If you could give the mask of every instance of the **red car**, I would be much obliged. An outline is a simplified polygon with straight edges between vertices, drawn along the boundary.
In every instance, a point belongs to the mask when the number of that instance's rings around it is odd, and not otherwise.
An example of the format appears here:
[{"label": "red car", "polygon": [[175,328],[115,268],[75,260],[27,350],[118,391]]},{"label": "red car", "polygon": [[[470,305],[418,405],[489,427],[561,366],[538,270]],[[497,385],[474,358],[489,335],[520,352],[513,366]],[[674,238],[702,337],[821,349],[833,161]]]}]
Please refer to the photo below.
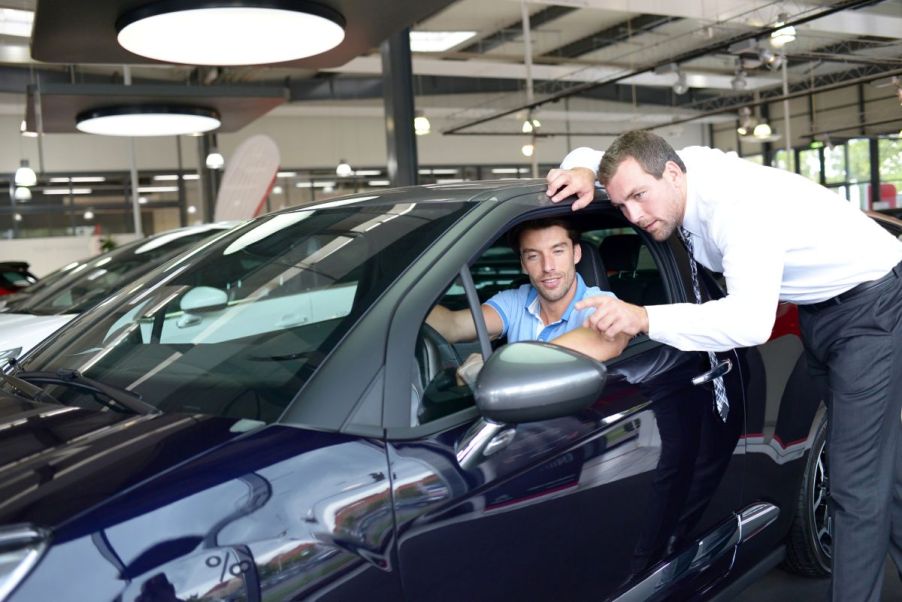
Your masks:
[{"label": "red car", "polygon": [[26,287],[35,283],[38,279],[29,270],[29,263],[18,261],[6,261],[0,263],[0,295],[6,295],[18,292]]}]

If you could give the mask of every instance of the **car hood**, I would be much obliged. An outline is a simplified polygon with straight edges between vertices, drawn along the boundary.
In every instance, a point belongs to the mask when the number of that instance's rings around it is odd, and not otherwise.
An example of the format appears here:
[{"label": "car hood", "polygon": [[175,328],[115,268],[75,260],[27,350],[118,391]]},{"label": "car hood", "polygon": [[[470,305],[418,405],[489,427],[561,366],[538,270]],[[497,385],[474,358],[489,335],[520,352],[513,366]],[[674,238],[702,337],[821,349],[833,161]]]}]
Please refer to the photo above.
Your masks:
[{"label": "car hood", "polygon": [[0,353],[12,349],[21,348],[16,357],[21,356],[73,319],[77,314],[70,314],[43,316],[27,314],[0,314]]},{"label": "car hood", "polygon": [[180,414],[137,415],[111,411],[97,411],[51,404],[35,403],[0,392],[0,524],[27,523],[53,529],[104,501],[224,442],[239,436],[247,421],[200,415]]}]

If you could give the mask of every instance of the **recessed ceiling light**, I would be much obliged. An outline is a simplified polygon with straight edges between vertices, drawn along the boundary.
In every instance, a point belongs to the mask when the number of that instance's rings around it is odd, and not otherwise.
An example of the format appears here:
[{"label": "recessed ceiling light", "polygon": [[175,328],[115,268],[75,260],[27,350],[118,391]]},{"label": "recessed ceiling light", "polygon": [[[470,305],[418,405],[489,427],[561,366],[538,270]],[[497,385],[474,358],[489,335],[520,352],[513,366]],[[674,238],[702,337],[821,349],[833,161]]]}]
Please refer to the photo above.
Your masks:
[{"label": "recessed ceiling light", "polygon": [[155,193],[174,192],[178,192],[178,186],[139,186],[136,190],[140,193]]},{"label": "recessed ceiling light", "polygon": [[30,37],[34,18],[34,12],[30,11],[7,8],[2,8],[0,11],[0,34],[4,35],[20,37]]},{"label": "recessed ceiling light", "polygon": [[442,52],[454,47],[475,36],[476,31],[412,31],[410,34],[410,48],[412,52]]},{"label": "recessed ceiling light", "polygon": [[86,133],[116,136],[168,136],[210,131],[219,127],[221,123],[218,113],[210,109],[195,107],[144,105],[100,108],[81,112],[76,119],[76,129]]},{"label": "recessed ceiling light", "polygon": [[199,65],[251,65],[282,62],[317,55],[332,49],[343,42],[345,21],[341,14],[327,6],[308,1],[250,0],[200,0],[190,1],[164,0],[144,5],[123,14],[116,22],[120,46],[133,53],[166,62]]},{"label": "recessed ceiling light", "polygon": [[45,195],[84,195],[93,193],[91,188],[44,188],[42,192]]}]

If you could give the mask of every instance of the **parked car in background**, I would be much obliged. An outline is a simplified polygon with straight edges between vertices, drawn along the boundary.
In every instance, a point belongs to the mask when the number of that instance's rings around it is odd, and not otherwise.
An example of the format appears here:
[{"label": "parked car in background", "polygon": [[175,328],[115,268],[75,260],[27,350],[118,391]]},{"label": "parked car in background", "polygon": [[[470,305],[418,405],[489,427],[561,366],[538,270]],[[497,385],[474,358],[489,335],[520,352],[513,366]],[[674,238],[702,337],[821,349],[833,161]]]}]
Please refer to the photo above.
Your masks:
[{"label": "parked car in background", "polygon": [[13,294],[37,282],[38,278],[29,271],[29,263],[21,261],[2,261],[0,264],[0,296],[4,296]]},{"label": "parked car in background", "polygon": [[138,240],[89,260],[74,262],[53,274],[46,285],[35,284],[35,290],[26,290],[0,305],[0,361],[19,357],[74,317],[186,249],[234,226],[238,222],[223,222],[181,228]]},{"label": "parked car in background", "polygon": [[[82,314],[10,368],[0,386],[0,536],[5,544],[0,586],[8,601],[144,600],[157,595],[186,600],[652,600],[709,598],[784,560],[803,572],[825,554],[812,499],[821,469],[815,450],[824,437],[825,413],[819,389],[809,381],[793,309],[782,303],[771,340],[761,346],[718,353],[715,370],[704,353],[683,352],[640,336],[606,364],[546,343],[489,341],[479,303],[521,279],[519,257],[505,242],[510,228],[529,218],[572,215],[569,206],[549,203],[543,181],[501,181],[415,187],[329,201],[262,216],[149,273]],[[657,242],[627,222],[599,190],[599,199],[579,214],[582,278],[631,302],[646,304],[690,301],[690,263],[680,241]],[[449,344],[424,319],[438,303],[452,309],[469,309],[481,334],[475,343]],[[453,377],[463,358],[475,350],[487,359],[473,391]],[[714,413],[710,380],[722,374],[732,406],[725,424]],[[724,296],[712,275],[701,269],[704,298]]]},{"label": "parked car in background", "polygon": [[885,229],[902,241],[902,220],[892,215],[874,211],[868,211],[867,214]]},{"label": "parked car in background", "polygon": [[36,293],[56,284],[61,279],[68,275],[74,269],[94,259],[94,257],[73,261],[47,274],[40,278],[35,282],[11,294],[0,297],[0,312],[7,306],[21,301]]}]

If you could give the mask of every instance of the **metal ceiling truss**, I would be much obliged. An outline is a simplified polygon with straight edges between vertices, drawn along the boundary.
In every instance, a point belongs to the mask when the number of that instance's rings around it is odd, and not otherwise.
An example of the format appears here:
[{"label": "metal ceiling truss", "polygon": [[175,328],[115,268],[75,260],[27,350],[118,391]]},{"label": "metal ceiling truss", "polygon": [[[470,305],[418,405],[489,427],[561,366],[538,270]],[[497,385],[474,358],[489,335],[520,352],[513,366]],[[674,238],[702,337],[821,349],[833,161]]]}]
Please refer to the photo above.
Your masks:
[{"label": "metal ceiling truss", "polygon": [[547,82],[541,91],[547,96],[534,101],[498,111],[492,115],[468,121],[441,132],[446,135],[452,135],[460,133],[464,130],[522,111],[533,110],[543,105],[577,95],[599,87],[621,82],[629,78],[668,64],[679,64],[708,55],[725,51],[734,44],[766,36],[784,26],[795,26],[842,11],[861,7],[872,3],[872,0],[843,0],[834,3],[820,10],[814,9],[779,26],[773,25],[746,32],[670,57],[665,60],[646,64],[636,69],[631,69],[605,79],[573,85],[568,82]]}]

